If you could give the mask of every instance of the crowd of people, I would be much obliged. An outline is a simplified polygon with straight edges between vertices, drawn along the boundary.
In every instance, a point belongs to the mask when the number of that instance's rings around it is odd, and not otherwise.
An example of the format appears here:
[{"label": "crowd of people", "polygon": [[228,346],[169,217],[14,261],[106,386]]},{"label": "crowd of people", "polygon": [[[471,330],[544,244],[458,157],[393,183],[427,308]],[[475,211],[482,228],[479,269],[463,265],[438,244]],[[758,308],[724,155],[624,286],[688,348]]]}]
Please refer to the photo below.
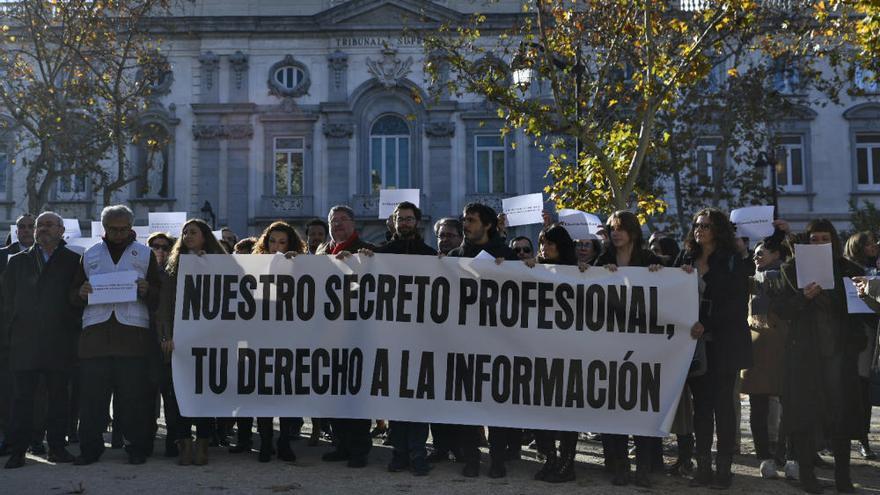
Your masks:
[{"label": "crowd of people", "polygon": [[[603,444],[605,466],[614,485],[651,486],[654,473],[689,477],[691,486],[731,487],[734,456],[740,449],[740,394],[749,395],[751,432],[762,478],[795,477],[807,493],[821,493],[814,468],[824,463],[818,453],[826,449],[833,455],[836,490],[854,492],[849,470],[852,440],[858,441],[862,457],[875,458],[868,441],[872,400],[870,376],[878,364],[877,315],[849,313],[843,283],[830,288],[798,283],[797,259],[792,255],[795,243],[832,244],[834,279],[852,278],[861,300],[880,313],[880,279],[871,279],[880,264],[877,238],[871,232],[856,232],[843,243],[833,223],[819,218],[808,223],[805,233],[794,234],[785,221],[776,220],[774,235],[756,241],[754,251],[723,212],[709,208],[697,212],[681,246],[672,236],[655,233],[646,240],[637,217],[629,211],[614,212],[596,235],[576,240],[548,214],[536,243],[524,236],[507,239],[504,217],[482,203],[466,204],[460,218],[442,218],[433,225],[434,243],[422,238],[422,213],[415,204],[403,202],[390,215],[386,242],[373,246],[358,235],[353,209],[341,204],[330,208],[326,222],[317,218],[304,225],[305,239],[290,222],[274,221],[259,236],[240,240],[227,228],[219,240],[205,221],[190,218],[179,232],[151,234],[145,246],[135,240],[132,211],[124,205],[107,206],[100,214],[105,236],[80,256],[65,246],[63,218],[52,212],[21,216],[16,222],[17,240],[0,250],[0,282],[2,299],[0,329],[0,454],[9,456],[5,468],[22,468],[28,451],[54,462],[86,465],[98,462],[105,448],[104,434],[112,424],[112,447],[125,447],[130,464],[143,464],[153,453],[161,405],[166,423],[165,455],[183,465],[208,463],[210,446],[225,446],[232,455],[257,451],[258,461],[297,461],[292,443],[300,434],[303,418],[281,417],[279,435],[274,434],[275,418],[256,418],[259,444],[253,440],[253,418],[191,418],[180,416],[169,361],[174,348],[173,317],[181,254],[238,254],[329,255],[343,259],[353,254],[389,253],[398,255],[472,257],[486,251],[500,263],[572,265],[584,270],[646,267],[652,271],[678,269],[698,274],[699,320],[690,331],[697,346],[672,428],[677,444],[677,460],[664,466],[661,438],[652,437],[628,435],[586,433]],[[543,462],[533,478],[550,483],[574,481],[579,432],[533,430],[488,426],[488,439],[483,426],[395,421],[374,423],[369,419],[312,418],[311,447],[325,437],[334,447],[321,458],[356,468],[366,466],[376,431],[386,431],[393,451],[388,471],[428,475],[433,464],[455,460],[466,477],[480,476],[480,445],[489,444],[489,477],[506,477],[505,462],[521,457],[521,449],[532,441]],[[137,271],[137,300],[111,304],[88,304],[95,275],[126,270]],[[66,447],[79,443],[76,457]]]}]

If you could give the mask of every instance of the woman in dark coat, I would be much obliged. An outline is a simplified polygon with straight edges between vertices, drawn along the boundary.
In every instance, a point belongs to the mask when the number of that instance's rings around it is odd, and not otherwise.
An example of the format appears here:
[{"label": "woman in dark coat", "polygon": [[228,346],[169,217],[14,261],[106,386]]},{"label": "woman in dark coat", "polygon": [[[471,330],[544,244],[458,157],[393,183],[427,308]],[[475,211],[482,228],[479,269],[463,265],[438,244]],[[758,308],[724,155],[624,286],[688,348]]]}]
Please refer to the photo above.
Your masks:
[{"label": "woman in dark coat", "polygon": [[865,345],[865,335],[860,322],[865,320],[862,316],[848,314],[842,278],[861,276],[864,272],[863,268],[844,258],[836,229],[829,220],[820,219],[809,222],[806,231],[810,244],[832,244],[835,287],[827,290],[813,282],[800,289],[797,278],[797,257],[782,266],[784,290],[778,306],[779,314],[791,322],[786,342],[782,400],[784,414],[783,429],[790,435],[799,464],[800,480],[804,489],[810,493],[822,493],[822,488],[815,477],[813,461],[815,455],[817,436],[823,433],[829,434],[835,461],[835,484],[838,492],[854,493],[850,475],[850,441],[863,437],[865,423],[858,378],[857,357]]},{"label": "woman in dark coat", "polygon": [[[717,209],[710,208],[699,211],[694,217],[693,226],[686,238],[685,247],[675,264],[689,271],[696,270],[699,275],[700,299],[699,324],[695,331],[698,336],[701,331],[705,343],[708,368],[705,374],[687,379],[694,399],[694,420],[696,447],[697,470],[691,482],[692,487],[712,484],[718,488],[728,488],[732,481],[731,469],[736,423],[734,407],[734,385],[740,370],[751,367],[752,363],[751,340],[747,322],[748,302],[748,279],[750,268],[736,251],[734,230],[726,215]],[[713,481],[711,457],[713,434],[717,430],[716,474]]]},{"label": "woman in dark coat", "polygon": [[[611,237],[607,249],[596,260],[596,266],[603,266],[610,271],[616,271],[618,267],[634,266],[639,267],[648,267],[652,271],[657,271],[662,268],[662,262],[660,258],[645,248],[641,227],[637,218],[633,213],[626,211],[617,211],[609,217],[606,224]],[[629,483],[628,435],[606,434],[601,435],[607,465],[611,467],[614,475],[612,483],[619,487]],[[634,441],[636,449],[636,472],[635,485],[650,489],[651,483],[648,475],[656,461],[663,462],[655,457],[657,451],[662,456],[661,440],[655,437],[635,436]]]},{"label": "woman in dark coat", "polygon": [[[534,479],[554,483],[567,482],[575,480],[574,466],[578,436],[578,432],[568,432],[545,430],[535,430],[535,438],[538,452],[545,456],[546,461],[540,470],[534,475]],[[543,229],[539,236],[539,254],[536,263],[563,265],[578,265],[582,272],[588,268],[587,264],[578,262],[574,241],[563,226],[555,224]],[[536,259],[523,260],[528,266],[534,267]],[[557,438],[560,443],[558,451],[556,445]]]}]

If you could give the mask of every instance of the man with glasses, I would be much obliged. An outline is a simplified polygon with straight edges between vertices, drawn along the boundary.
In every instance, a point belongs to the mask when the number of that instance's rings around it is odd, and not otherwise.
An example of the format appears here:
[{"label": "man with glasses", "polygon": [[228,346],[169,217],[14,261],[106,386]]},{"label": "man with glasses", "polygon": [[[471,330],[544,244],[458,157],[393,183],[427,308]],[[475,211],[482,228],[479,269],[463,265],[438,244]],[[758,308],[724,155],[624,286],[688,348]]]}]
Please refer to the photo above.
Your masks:
[{"label": "man with glasses", "polygon": [[[322,460],[330,462],[347,461],[348,467],[355,468],[366,467],[368,454],[372,446],[372,439],[370,435],[371,419],[330,419],[334,436],[336,440],[336,449],[323,455]],[[353,210],[349,207],[344,205],[334,205],[327,216],[330,227],[330,240],[323,243],[317,248],[315,254],[343,256],[364,248],[371,250],[376,249],[373,245],[360,239],[355,227]]]},{"label": "man with glasses", "polygon": [[[3,432],[4,436],[0,444],[0,456],[7,455],[9,451],[8,437],[10,428],[9,422],[11,413],[12,377],[8,369],[9,353],[7,336],[0,329],[0,428]],[[0,275],[4,272],[10,257],[31,247],[34,242],[35,219],[32,214],[26,213],[16,219],[16,235],[18,240],[0,249]],[[2,321],[8,321],[4,314]],[[39,445],[42,446],[42,440]]]},{"label": "man with glasses", "polygon": [[451,217],[445,217],[437,221],[434,226],[434,233],[437,239],[437,248],[439,252],[445,255],[453,249],[461,245],[463,238],[462,224],[459,219]]},{"label": "man with glasses", "polygon": [[533,244],[529,238],[524,236],[519,236],[510,241],[510,247],[520,260],[530,259],[534,258]]},{"label": "man with glasses", "polygon": [[70,304],[68,290],[79,268],[79,256],[65,247],[62,238],[64,230],[62,217],[52,212],[44,212],[36,220],[36,241],[29,249],[10,258],[2,279],[4,325],[10,348],[9,367],[13,376],[12,413],[12,424],[9,441],[12,452],[5,468],[21,468],[25,463],[25,453],[33,432],[35,394],[40,380],[45,380],[48,395],[47,425],[49,449],[48,460],[55,463],[71,462],[75,459],[65,448],[69,408],[69,377],[76,358],[76,340],[81,326],[78,310]]},{"label": "man with glasses", "polygon": [[[155,392],[150,375],[151,363],[156,351],[156,333],[151,328],[150,316],[158,307],[161,278],[158,262],[148,247],[137,242],[132,228],[134,215],[124,204],[105,207],[100,216],[105,233],[104,240],[85,251],[71,293],[72,303],[84,308],[83,327],[79,347],[80,369],[80,437],[81,455],[74,461],[78,466],[97,462],[104,450],[103,435],[111,394],[115,395],[114,425],[120,425],[124,438],[131,443],[126,447],[130,464],[143,464],[151,451],[151,427]],[[86,304],[93,290],[89,277],[118,271],[137,271],[137,295],[134,301],[109,304]]]}]

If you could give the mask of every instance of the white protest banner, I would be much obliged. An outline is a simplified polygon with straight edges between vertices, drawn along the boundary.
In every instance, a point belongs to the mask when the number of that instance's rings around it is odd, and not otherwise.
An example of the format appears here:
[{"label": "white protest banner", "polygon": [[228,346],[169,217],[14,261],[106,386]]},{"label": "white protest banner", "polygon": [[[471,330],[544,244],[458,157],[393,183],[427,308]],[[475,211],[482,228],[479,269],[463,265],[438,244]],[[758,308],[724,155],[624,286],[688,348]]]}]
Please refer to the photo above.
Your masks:
[{"label": "white protest banner", "polygon": [[[868,306],[859,296],[852,278],[844,277],[843,282],[847,300],[847,309],[849,314],[875,314],[875,311]],[[872,279],[877,277],[867,277],[865,278]]]},{"label": "white protest banner", "polygon": [[542,193],[534,193],[502,199],[502,209],[507,218],[507,226],[512,227],[530,224],[543,224],[542,212],[544,208]]},{"label": "white protest banner", "polygon": [[80,225],[78,219],[72,219],[64,218],[63,223],[65,230],[63,237],[66,240],[74,238],[81,238],[81,232]]},{"label": "white protest banner", "polygon": [[104,229],[102,223],[99,221],[91,221],[91,237],[96,238],[100,238],[104,236]]},{"label": "white protest banner", "polygon": [[816,282],[824,289],[835,289],[835,284],[832,248],[831,244],[795,244],[796,272],[798,288],[804,288],[812,282]]},{"label": "white protest banner", "polygon": [[559,211],[559,222],[568,232],[572,239],[589,239],[593,238],[603,224],[597,216],[577,210],[569,209],[563,209]]},{"label": "white protest banner", "polygon": [[302,416],[348,418],[385,418],[395,420],[662,436],[669,430],[695,348],[689,330],[698,317],[697,276],[677,269],[650,273],[647,268],[591,269],[582,273],[572,266],[537,265],[533,269],[518,261],[472,264],[470,259],[377,254],[372,257],[356,255],[341,261],[329,256],[301,256],[291,259],[274,256],[182,255],[174,319],[175,347],[172,359],[175,390],[183,416],[207,417]]},{"label": "white protest banner", "polygon": [[72,251],[76,252],[77,254],[82,255],[87,249],[100,242],[103,242],[102,239],[93,237],[81,237],[79,238],[73,238],[67,240],[65,246]]},{"label": "white protest banner", "polygon": [[18,241],[17,232],[17,226],[16,224],[12,224],[11,226],[10,224],[10,232],[11,242],[14,242],[13,243]]},{"label": "white protest banner", "polygon": [[137,242],[141,243],[146,245],[149,237],[151,233],[148,226],[133,226],[132,229],[135,233]]},{"label": "white protest banner", "polygon": [[412,203],[419,207],[420,189],[381,189],[379,196],[379,210],[378,217],[381,219],[386,219],[391,215],[398,204],[405,201]]},{"label": "white protest banner", "polygon": [[747,237],[753,240],[759,240],[771,236],[774,232],[773,220],[774,206],[754,206],[731,210],[730,221],[736,225],[736,233],[737,237]]},{"label": "white protest banner", "polygon": [[88,297],[88,305],[119,303],[137,301],[137,285],[136,281],[139,275],[138,271],[130,270],[125,271],[111,272],[98,274],[94,274],[89,277],[89,282],[92,287],[92,292]]},{"label": "white protest banner", "polygon": [[182,228],[187,219],[187,212],[150,212],[148,215],[148,224],[150,233],[161,232],[177,237],[181,235]]}]

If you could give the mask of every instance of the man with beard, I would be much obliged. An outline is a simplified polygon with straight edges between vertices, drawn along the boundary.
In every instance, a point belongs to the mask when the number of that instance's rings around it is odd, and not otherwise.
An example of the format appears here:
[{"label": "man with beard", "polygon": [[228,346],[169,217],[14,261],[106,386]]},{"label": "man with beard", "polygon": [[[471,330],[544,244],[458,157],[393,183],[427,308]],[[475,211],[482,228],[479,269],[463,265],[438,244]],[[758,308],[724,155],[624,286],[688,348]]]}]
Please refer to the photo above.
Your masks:
[{"label": "man with beard", "polygon": [[[462,245],[450,251],[447,256],[456,257],[474,258],[483,250],[496,258],[496,262],[500,263],[504,260],[518,260],[517,256],[506,244],[498,232],[498,215],[491,207],[477,203],[469,203],[464,207],[463,224],[464,241]],[[465,464],[462,474],[466,477],[479,477],[479,452],[478,447],[481,435],[481,426],[454,425],[450,429]],[[489,434],[491,464],[489,475],[494,478],[504,477],[506,473],[504,463],[507,452],[507,445],[520,437],[521,431],[516,429],[491,427]]]},{"label": "man with beard", "polygon": [[329,228],[327,223],[320,219],[317,218],[310,221],[306,224],[306,238],[309,254],[315,254],[319,246],[326,241]]},{"label": "man with beard", "polygon": [[[347,467],[356,468],[366,467],[368,454],[372,446],[372,439],[370,435],[371,419],[330,419],[335,440],[336,449],[323,455],[321,460],[329,462],[347,461]],[[334,255],[338,257],[344,257],[363,248],[370,249],[376,249],[373,245],[360,239],[355,227],[354,212],[350,207],[343,205],[336,205],[331,208],[327,218],[330,228],[330,240],[323,243],[316,249],[315,254],[320,255]]]},{"label": "man with beard", "polygon": [[[105,233],[102,242],[91,247],[83,254],[81,266],[71,290],[71,302],[84,308],[83,327],[79,345],[80,371],[80,429],[81,455],[74,461],[78,466],[97,462],[104,450],[103,433],[111,394],[115,396],[114,423],[119,422],[124,438],[131,443],[126,447],[130,464],[144,464],[151,447],[151,428],[154,400],[150,372],[150,362],[156,351],[157,336],[150,323],[151,314],[157,310],[161,283],[160,268],[150,248],[137,242],[132,227],[134,215],[124,204],[105,207],[100,217]],[[86,304],[93,290],[88,278],[93,276],[118,271],[137,271],[137,300],[112,304]]]},{"label": "man with beard", "polygon": [[78,256],[64,246],[62,239],[64,229],[62,217],[52,212],[45,212],[36,219],[36,243],[26,251],[11,258],[3,275],[2,285],[6,333],[9,337],[10,355],[9,363],[13,378],[12,423],[9,442],[12,452],[5,468],[19,468],[25,464],[25,454],[33,429],[35,392],[40,379],[45,380],[48,396],[47,424],[50,462],[71,462],[75,459],[65,448],[69,397],[68,386],[69,375],[75,360],[75,344],[80,325],[78,311],[69,303],[67,290],[78,269]]},{"label": "man with beard", "polygon": [[[393,446],[393,457],[387,469],[391,472],[398,472],[409,469],[417,476],[426,476],[431,468],[427,461],[427,454],[425,445],[428,437],[428,423],[401,421],[391,421],[390,430],[390,439]],[[414,204],[410,202],[401,202],[395,209],[392,215],[394,231],[390,241],[374,250],[360,249],[360,253],[370,257],[374,253],[420,255],[437,255],[436,251],[425,243],[419,231],[421,216],[421,210]]]}]

